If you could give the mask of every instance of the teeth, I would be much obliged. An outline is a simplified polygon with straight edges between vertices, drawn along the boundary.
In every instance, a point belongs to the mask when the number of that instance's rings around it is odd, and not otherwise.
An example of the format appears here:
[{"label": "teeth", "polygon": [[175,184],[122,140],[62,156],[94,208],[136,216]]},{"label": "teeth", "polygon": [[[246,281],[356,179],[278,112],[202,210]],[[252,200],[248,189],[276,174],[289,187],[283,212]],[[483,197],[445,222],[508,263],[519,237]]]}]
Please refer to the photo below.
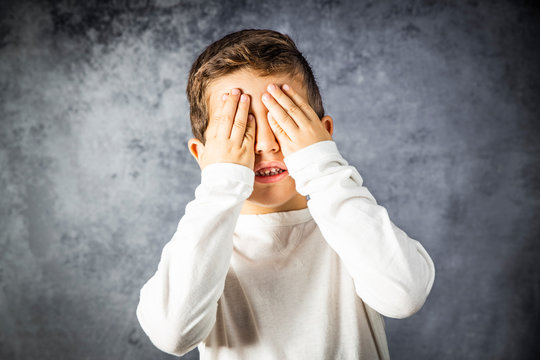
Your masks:
[{"label": "teeth", "polygon": [[279,174],[285,171],[279,168],[270,168],[272,169],[260,170],[256,172],[256,176],[271,176]]}]

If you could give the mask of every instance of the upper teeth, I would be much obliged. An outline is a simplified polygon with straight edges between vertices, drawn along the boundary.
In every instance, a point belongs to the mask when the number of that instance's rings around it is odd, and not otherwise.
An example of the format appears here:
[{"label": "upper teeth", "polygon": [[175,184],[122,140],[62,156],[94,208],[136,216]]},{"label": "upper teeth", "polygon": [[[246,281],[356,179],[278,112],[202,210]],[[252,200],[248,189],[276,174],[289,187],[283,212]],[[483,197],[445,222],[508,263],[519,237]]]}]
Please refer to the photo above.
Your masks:
[{"label": "upper teeth", "polygon": [[259,170],[254,174],[257,176],[269,176],[278,174],[283,172],[286,171],[279,168],[268,168],[263,170]]}]

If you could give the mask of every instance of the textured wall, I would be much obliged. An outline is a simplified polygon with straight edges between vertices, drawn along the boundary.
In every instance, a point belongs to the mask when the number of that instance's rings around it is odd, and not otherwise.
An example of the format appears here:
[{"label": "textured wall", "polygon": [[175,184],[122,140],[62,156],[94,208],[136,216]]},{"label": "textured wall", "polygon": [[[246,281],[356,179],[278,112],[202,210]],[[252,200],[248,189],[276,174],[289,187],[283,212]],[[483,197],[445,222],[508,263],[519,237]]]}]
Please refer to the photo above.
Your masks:
[{"label": "textured wall", "polygon": [[[244,28],[270,28],[290,34],[311,63],[319,81],[327,113],[335,118],[335,139],[344,156],[358,168],[371,192],[388,211],[393,221],[425,246],[436,263],[437,278],[425,308],[409,319],[386,321],[392,359],[528,359],[540,354],[536,340],[540,321],[539,216],[540,201],[539,16],[538,9],[524,2],[492,1],[302,1],[276,1],[272,5],[254,1],[119,0],[108,3],[70,0],[2,3],[0,34],[0,359],[172,359],[153,347],[134,317],[140,288],[155,271],[163,245],[170,239],[199,180],[200,171],[185,147],[190,134],[185,87],[190,64],[206,45],[230,32]],[[185,357],[196,360],[196,352]]]}]

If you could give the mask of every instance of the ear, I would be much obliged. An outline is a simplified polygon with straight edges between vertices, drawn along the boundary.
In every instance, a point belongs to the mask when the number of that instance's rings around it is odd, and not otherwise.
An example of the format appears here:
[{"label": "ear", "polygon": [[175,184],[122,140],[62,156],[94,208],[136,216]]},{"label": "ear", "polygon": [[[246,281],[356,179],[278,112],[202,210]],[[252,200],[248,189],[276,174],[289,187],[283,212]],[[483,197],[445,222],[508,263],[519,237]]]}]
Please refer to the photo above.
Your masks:
[{"label": "ear", "polygon": [[191,138],[188,142],[188,149],[199,165],[200,167],[200,163],[202,155],[204,151],[204,145],[199,139],[195,138]]},{"label": "ear", "polygon": [[331,116],[327,115],[325,115],[321,120],[322,123],[325,128],[329,133],[331,135],[333,134],[333,130],[334,128],[333,124],[333,120]]}]

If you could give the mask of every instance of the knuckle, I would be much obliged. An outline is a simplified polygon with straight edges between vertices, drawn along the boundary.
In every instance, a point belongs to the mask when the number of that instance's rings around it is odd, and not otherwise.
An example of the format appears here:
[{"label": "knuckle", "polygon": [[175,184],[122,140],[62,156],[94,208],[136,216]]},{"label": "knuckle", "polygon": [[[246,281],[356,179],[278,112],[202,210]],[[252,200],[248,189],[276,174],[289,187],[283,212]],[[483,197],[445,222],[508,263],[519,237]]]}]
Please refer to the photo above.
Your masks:
[{"label": "knuckle", "polygon": [[282,127],[278,126],[277,125],[275,131],[279,134],[285,133],[284,132],[284,131]]},{"label": "knuckle", "polygon": [[253,142],[255,137],[254,138],[254,134],[250,132],[249,132],[245,134],[245,139],[249,141],[247,142]]},{"label": "knuckle", "polygon": [[311,108],[308,104],[304,103],[303,103],[299,105],[299,107],[303,112],[307,113]]},{"label": "knuckle", "polygon": [[219,121],[223,123],[230,123],[232,120],[233,119],[231,115],[229,114],[224,114],[219,117]]},{"label": "knuckle", "polygon": [[236,120],[233,125],[233,127],[237,129],[242,130],[245,128],[246,123],[244,121],[240,120]]},{"label": "knuckle", "polygon": [[296,105],[292,104],[287,106],[287,112],[291,114],[297,114],[299,110],[299,109]]},{"label": "knuckle", "polygon": [[291,114],[285,117],[283,120],[285,123],[289,123],[294,122],[294,121],[292,116],[296,115],[294,114],[295,113]]}]

